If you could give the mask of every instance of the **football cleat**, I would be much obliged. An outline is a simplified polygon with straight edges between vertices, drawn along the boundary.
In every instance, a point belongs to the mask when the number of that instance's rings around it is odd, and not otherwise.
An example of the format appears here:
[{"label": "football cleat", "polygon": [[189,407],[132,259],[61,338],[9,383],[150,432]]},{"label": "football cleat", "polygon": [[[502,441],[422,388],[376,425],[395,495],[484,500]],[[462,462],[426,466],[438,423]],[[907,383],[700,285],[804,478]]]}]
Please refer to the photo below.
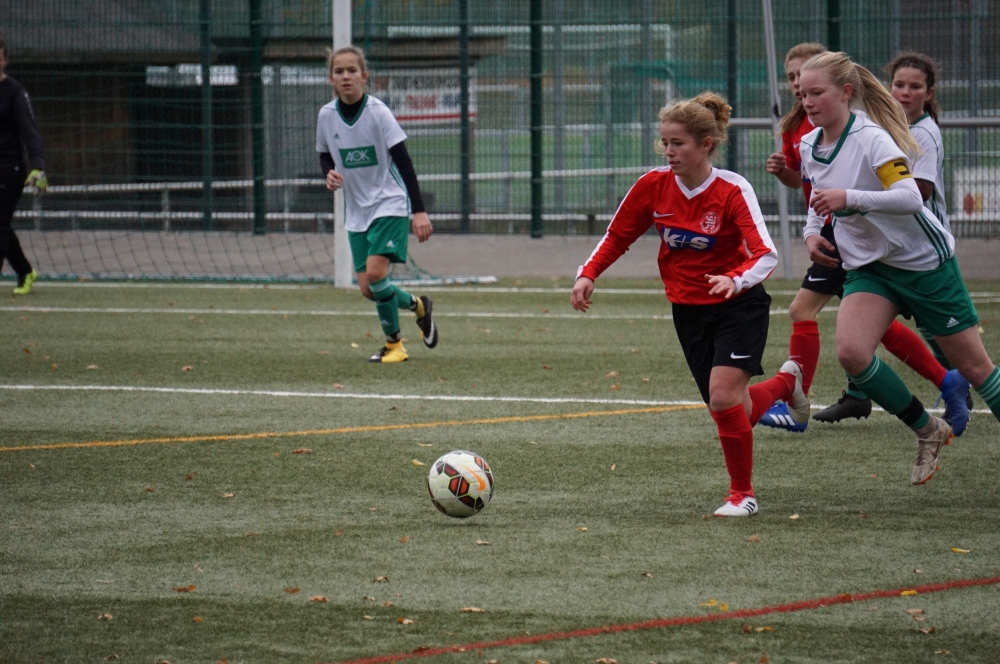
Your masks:
[{"label": "football cleat", "polygon": [[758,420],[760,424],[769,427],[783,429],[794,432],[804,432],[808,423],[798,423],[793,418],[787,404],[782,401],[778,401]]},{"label": "football cleat", "polygon": [[950,426],[941,419],[931,415],[928,423],[937,425],[932,431],[924,436],[917,439],[917,457],[911,475],[911,484],[920,485],[930,480],[935,471],[939,469],[938,459],[941,448],[949,444],[954,435]]},{"label": "football cleat", "polygon": [[401,342],[386,342],[386,345],[378,352],[370,357],[369,361],[375,363],[398,363],[408,360],[408,355]]},{"label": "football cleat", "polygon": [[417,318],[416,322],[420,330],[424,344],[429,348],[433,348],[437,345],[438,339],[438,334],[437,329],[432,317],[432,313],[433,301],[427,296],[422,295],[417,298]]},{"label": "football cleat", "polygon": [[967,428],[970,416],[970,383],[955,369],[948,371],[940,386],[941,398],[946,404],[946,418],[941,418],[951,426],[955,436],[961,436]]},{"label": "football cleat", "polygon": [[29,294],[33,283],[38,277],[37,271],[33,269],[31,272],[24,276],[23,282],[18,285],[13,291],[14,294],[21,295]]},{"label": "football cleat", "polygon": [[830,423],[835,423],[845,419],[853,417],[857,419],[866,418],[870,415],[872,408],[872,403],[869,398],[859,399],[843,391],[841,399],[834,404],[816,413],[812,418],[818,421]]},{"label": "football cleat", "polygon": [[[974,407],[971,391],[966,396],[966,406],[970,412],[970,419],[971,417],[971,412]],[[951,425],[951,416],[949,408],[947,404],[946,405],[945,410],[941,417],[941,419]]]},{"label": "football cleat", "polygon": [[744,517],[753,515],[758,513],[758,505],[755,496],[738,493],[732,493],[726,500],[713,514],[718,517]]}]

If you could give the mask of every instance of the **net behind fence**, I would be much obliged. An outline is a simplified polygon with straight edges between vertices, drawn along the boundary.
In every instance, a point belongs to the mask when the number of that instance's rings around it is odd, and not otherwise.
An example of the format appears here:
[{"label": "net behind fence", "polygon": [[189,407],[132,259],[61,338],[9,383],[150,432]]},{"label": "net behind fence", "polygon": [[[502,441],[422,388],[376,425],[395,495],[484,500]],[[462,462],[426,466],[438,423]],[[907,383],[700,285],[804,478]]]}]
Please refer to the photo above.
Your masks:
[{"label": "net behind fence", "polygon": [[[51,276],[321,280],[333,277],[332,198],[323,186],[314,144],[317,110],[332,98],[324,56],[330,41],[330,1],[107,0],[100,3],[43,0],[0,7],[0,27],[11,49],[8,70],[30,92],[45,145],[51,189],[43,198],[23,197],[14,224],[38,269]],[[528,0],[500,3],[480,0],[354,1],[353,42],[366,50],[371,71],[370,92],[388,103],[408,134],[408,144],[436,232],[507,234],[601,234],[621,199],[639,175],[662,161],[655,153],[656,111],[668,101],[711,89],[727,96],[738,119],[718,162],[749,178],[776,235],[777,183],[763,168],[773,140],[766,120],[768,97],[760,2],[545,1],[534,24]],[[944,111],[947,201],[953,229],[958,237],[1000,237],[1000,6],[983,0],[863,2],[777,0],[774,9],[779,63],[787,47],[802,41],[821,41],[877,72],[900,48],[925,51],[942,65],[936,93]],[[532,205],[532,128],[541,133],[542,197]],[[790,196],[793,234],[800,228],[805,205],[795,191]],[[531,79],[541,80],[541,115],[532,116]],[[532,72],[532,26],[541,42],[541,67]]]}]

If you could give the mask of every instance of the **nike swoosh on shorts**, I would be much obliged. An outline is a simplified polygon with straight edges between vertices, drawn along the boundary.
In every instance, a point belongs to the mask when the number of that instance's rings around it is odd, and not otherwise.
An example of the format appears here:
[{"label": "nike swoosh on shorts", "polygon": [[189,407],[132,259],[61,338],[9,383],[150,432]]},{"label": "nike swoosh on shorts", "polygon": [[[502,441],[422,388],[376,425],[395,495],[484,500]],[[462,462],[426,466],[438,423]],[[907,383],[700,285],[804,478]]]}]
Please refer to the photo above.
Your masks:
[{"label": "nike swoosh on shorts", "polygon": [[751,357],[750,355],[736,355],[735,353],[731,353],[731,359],[737,360],[740,359],[747,359]]},{"label": "nike swoosh on shorts", "polygon": [[813,282],[824,281],[828,279],[826,278],[815,278],[811,276],[808,276],[807,279],[808,281]]}]

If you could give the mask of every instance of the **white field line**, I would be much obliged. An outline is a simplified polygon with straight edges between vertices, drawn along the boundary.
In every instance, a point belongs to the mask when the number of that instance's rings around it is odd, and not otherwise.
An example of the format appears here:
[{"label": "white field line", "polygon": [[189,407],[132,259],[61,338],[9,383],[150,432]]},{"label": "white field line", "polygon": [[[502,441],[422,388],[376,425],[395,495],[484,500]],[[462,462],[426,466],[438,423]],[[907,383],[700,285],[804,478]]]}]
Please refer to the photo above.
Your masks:
[{"label": "white field line", "polygon": [[[0,385],[0,390],[17,391],[58,391],[115,392],[235,396],[257,396],[303,398],[374,400],[398,401],[498,402],[519,403],[567,404],[599,404],[629,406],[685,406],[702,405],[702,401],[680,400],[636,400],[560,397],[527,397],[460,395],[421,395],[333,392],[308,392],[273,390],[252,390],[201,388],[184,388],[96,385]],[[812,410],[820,410],[829,406],[820,404],[811,404]],[[990,409],[973,409],[974,413],[991,413]],[[942,408],[928,408],[928,412],[943,412]],[[881,408],[873,405],[873,411],[884,412]]]},{"label": "white field line", "polygon": [[[115,314],[165,314],[208,315],[236,315],[253,316],[257,315],[304,316],[356,316],[367,317],[374,316],[374,311],[295,310],[227,309],[147,308],[56,307],[55,307],[0,307],[0,311],[24,313]],[[607,320],[639,320],[668,321],[673,320],[672,315],[666,314],[643,315],[613,314],[498,312],[434,312],[435,318],[479,318],[542,319]],[[770,310],[770,316],[788,314],[788,308]],[[836,312],[838,307],[827,307],[822,312]],[[404,315],[413,315],[409,312],[400,312]]]}]

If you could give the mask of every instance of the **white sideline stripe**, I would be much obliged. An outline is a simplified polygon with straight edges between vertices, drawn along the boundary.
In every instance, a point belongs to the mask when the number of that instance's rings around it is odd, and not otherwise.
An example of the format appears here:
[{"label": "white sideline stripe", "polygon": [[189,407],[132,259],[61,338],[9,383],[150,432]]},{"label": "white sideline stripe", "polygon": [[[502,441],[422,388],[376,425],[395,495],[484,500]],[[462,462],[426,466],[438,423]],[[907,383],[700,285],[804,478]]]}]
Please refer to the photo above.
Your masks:
[{"label": "white sideline stripe", "polygon": [[[542,403],[552,404],[565,403],[652,406],[684,406],[703,405],[702,401],[682,400],[637,400],[555,397],[517,397],[462,395],[424,395],[309,392],[270,390],[249,390],[206,388],[186,388],[90,385],[0,385],[0,390],[19,391],[81,391],[155,393],[232,396],[259,396],[380,400],[414,400],[437,401],[475,402]],[[813,403],[811,410],[821,410],[829,406]],[[991,413],[990,409],[972,409],[972,413]],[[942,408],[927,408],[928,412],[943,412]],[[879,406],[873,406],[873,412],[885,412]]]},{"label": "white sideline stripe", "polygon": [[[374,316],[374,311],[298,310],[222,309],[146,308],[52,307],[26,307],[0,307],[0,311],[28,313],[102,313],[125,314],[176,314],[199,315],[268,315],[343,316]],[[672,315],[666,314],[643,315],[570,313],[478,312],[434,312],[434,318],[492,318],[602,320],[642,320],[665,321],[673,320]],[[770,315],[780,315],[789,313],[787,309],[771,309]],[[836,312],[838,307],[827,307],[822,312]],[[411,316],[413,312],[404,312]]]},{"label": "white sideline stripe", "polygon": [[525,397],[437,395],[373,394],[338,392],[298,392],[292,391],[224,389],[86,385],[82,386],[64,385],[0,385],[0,389],[18,391],[36,391],[41,390],[74,391],[137,392],[240,396],[263,396],[309,398],[326,398],[380,400],[417,400],[438,401],[483,402],[568,403],[659,406],[690,405],[702,405],[700,401],[677,400],[671,401],[544,397]]}]

